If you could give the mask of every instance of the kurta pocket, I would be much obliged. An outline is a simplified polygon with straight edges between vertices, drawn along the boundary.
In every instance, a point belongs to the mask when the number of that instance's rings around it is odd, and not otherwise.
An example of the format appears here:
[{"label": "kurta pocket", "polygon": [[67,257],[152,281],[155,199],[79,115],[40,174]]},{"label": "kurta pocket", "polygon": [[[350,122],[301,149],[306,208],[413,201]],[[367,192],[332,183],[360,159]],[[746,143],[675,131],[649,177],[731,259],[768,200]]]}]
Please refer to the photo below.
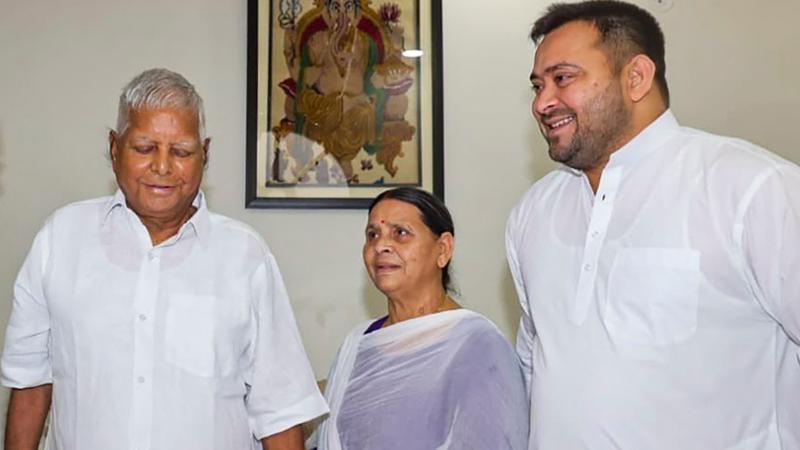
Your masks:
[{"label": "kurta pocket", "polygon": [[625,248],[618,252],[610,272],[604,318],[607,330],[615,343],[625,343],[652,346],[664,346],[684,341],[696,332],[699,289],[701,280],[699,251],[687,249],[649,248]]}]

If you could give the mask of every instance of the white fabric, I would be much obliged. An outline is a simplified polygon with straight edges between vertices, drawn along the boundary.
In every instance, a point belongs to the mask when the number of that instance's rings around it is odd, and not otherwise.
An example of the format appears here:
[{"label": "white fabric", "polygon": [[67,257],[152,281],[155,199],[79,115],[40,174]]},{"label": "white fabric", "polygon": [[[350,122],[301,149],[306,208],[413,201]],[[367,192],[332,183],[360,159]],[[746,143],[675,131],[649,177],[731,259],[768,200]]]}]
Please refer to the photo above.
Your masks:
[{"label": "white fabric", "polygon": [[358,450],[362,449],[403,450],[483,450],[526,449],[528,434],[528,409],[522,373],[512,347],[489,320],[476,313],[461,309],[429,315],[395,324],[364,335],[369,323],[361,324],[351,332],[340,349],[329,376],[325,397],[331,406],[331,414],[306,445],[309,449],[318,445],[319,450]]},{"label": "white fabric", "polygon": [[746,142],[680,127],[669,110],[628,144],[613,154],[594,195],[584,174],[562,167],[535,184],[513,210],[506,229],[508,258],[524,312],[517,341],[532,396],[531,449],[740,450],[800,449],[800,172],[798,167]]},{"label": "white fabric", "polygon": [[304,352],[283,283],[274,258],[260,237],[246,225],[208,212],[201,192],[194,201],[198,210],[176,235],[154,248],[140,219],[126,206],[121,191],[114,196],[69,205],[54,213],[37,236],[14,286],[14,302],[2,358],[2,382],[7,387],[22,388],[53,383],[53,399],[47,449],[55,450],[205,450],[237,450],[262,448],[255,438],[270,435],[327,412]]}]

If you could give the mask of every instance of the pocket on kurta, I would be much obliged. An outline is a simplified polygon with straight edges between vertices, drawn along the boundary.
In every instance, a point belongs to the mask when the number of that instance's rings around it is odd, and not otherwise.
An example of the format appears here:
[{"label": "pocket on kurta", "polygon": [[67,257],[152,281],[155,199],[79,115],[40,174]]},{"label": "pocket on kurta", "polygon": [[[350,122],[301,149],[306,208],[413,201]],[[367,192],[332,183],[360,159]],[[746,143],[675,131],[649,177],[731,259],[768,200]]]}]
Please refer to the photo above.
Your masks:
[{"label": "pocket on kurta", "polygon": [[167,308],[165,330],[165,360],[170,363],[196,375],[204,377],[214,377],[215,349],[214,337],[215,313],[215,298],[211,296],[179,294],[171,296]]},{"label": "pocket on kurta", "polygon": [[625,248],[618,252],[610,272],[604,318],[607,329],[614,342],[654,346],[664,346],[684,341],[696,332],[698,303],[701,275],[699,268],[700,256],[699,251],[687,249],[649,248]]}]

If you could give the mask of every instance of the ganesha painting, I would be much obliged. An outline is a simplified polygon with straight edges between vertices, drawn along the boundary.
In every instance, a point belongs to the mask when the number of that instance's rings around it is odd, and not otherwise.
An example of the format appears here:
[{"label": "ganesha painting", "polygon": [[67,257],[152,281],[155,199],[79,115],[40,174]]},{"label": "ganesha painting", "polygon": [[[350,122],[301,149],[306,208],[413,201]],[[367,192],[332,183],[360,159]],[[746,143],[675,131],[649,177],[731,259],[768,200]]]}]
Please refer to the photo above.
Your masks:
[{"label": "ganesha painting", "polygon": [[406,49],[415,47],[418,40],[416,8],[389,1],[378,5],[369,0],[274,0],[272,10],[272,46],[270,99],[270,139],[266,169],[266,186],[334,185],[363,186],[418,185],[420,181],[418,60],[407,56]]}]

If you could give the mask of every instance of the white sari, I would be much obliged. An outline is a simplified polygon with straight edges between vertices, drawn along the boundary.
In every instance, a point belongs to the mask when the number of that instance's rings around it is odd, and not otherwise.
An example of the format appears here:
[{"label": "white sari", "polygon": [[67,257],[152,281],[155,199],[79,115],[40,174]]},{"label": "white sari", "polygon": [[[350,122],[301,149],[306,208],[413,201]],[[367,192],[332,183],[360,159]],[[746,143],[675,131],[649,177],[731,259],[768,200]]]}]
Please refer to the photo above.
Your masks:
[{"label": "white sari", "polygon": [[340,349],[329,375],[325,396],[330,406],[330,415],[309,440],[307,447],[322,450],[426,450],[453,449],[498,450],[527,448],[529,413],[523,376],[515,353],[505,338],[488,319],[472,311],[459,309],[429,315],[395,324],[364,335],[371,322],[359,325],[350,333]]}]

